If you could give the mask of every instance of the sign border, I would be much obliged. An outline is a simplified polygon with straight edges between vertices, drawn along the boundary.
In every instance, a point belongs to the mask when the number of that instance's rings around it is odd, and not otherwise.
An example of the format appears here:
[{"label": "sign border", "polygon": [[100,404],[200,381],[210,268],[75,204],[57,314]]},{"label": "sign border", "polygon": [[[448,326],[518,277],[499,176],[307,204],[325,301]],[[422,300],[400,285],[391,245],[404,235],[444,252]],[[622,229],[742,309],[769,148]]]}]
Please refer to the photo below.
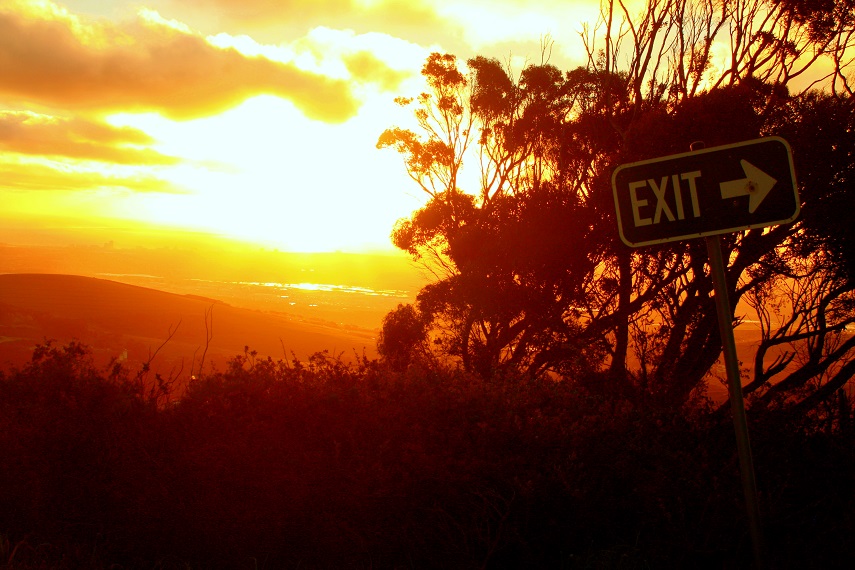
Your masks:
[{"label": "sign border", "polygon": [[[611,178],[612,189],[619,234],[622,242],[629,247],[640,247],[716,235],[789,223],[795,220],[800,212],[800,201],[794,167],[792,150],[788,142],[780,136],[767,136],[739,142],[643,160],[620,165],[613,171]],[[759,223],[685,234],[640,242],[631,242],[625,237],[616,182],[617,174],[623,170],[649,164],[678,160],[690,156],[696,156],[745,146],[749,146],[771,141],[777,141],[783,144],[786,149],[796,206],[793,215],[784,219],[760,222]]]}]

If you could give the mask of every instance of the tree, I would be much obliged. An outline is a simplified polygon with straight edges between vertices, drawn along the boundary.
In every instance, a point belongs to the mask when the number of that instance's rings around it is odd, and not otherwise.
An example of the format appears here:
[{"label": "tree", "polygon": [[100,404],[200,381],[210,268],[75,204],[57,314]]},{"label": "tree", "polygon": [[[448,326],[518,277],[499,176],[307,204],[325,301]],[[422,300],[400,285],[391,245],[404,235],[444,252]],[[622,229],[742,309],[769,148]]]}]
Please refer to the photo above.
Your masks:
[{"label": "tree", "polygon": [[[766,317],[762,352],[791,341],[805,354],[822,354],[819,366],[807,356],[756,367],[752,390],[799,366],[803,375],[781,384],[780,393],[811,384],[833,388],[852,375],[846,329],[851,315],[851,261],[835,261],[835,251],[850,259],[851,232],[839,208],[852,199],[852,96],[846,54],[852,40],[855,1],[836,3],[830,11],[815,10],[799,0],[650,0],[641,14],[635,17],[623,1],[602,2],[601,20],[581,34],[589,56],[586,66],[563,73],[546,61],[525,67],[516,79],[497,61],[477,56],[464,66],[451,55],[432,54],[422,71],[431,90],[419,96],[415,113],[421,133],[393,127],[381,136],[377,147],[392,147],[403,154],[409,174],[429,196],[425,206],[395,226],[393,242],[433,269],[437,280],[421,290],[416,304],[437,331],[443,352],[486,378],[503,368],[576,377],[598,376],[602,389],[667,402],[682,402],[702,383],[721,352],[705,246],[696,239],[633,251],[618,240],[610,183],[611,171],[619,164],[688,150],[692,141],[703,140],[709,147],[779,133],[792,142],[805,216],[795,224],[739,232],[722,238],[732,305],[751,300],[763,321],[763,311],[775,306],[791,317],[789,324]],[[479,166],[477,188],[459,188],[464,159]],[[797,92],[790,87],[813,71],[821,60],[832,70]],[[807,162],[818,149],[833,154],[834,161]],[[713,55],[726,46],[730,57],[718,61]],[[842,231],[829,231],[828,220],[836,220]],[[839,337],[831,350],[828,334]],[[839,364],[830,382],[829,366]]]},{"label": "tree", "polygon": [[377,343],[378,352],[383,360],[390,364],[394,369],[405,370],[414,361],[427,354],[427,340],[429,321],[423,317],[413,305],[407,304],[399,304],[397,308],[386,315],[383,320],[382,327]]},{"label": "tree", "polygon": [[[546,65],[528,68],[516,85],[497,61],[478,57],[470,63],[474,71],[468,82],[462,74],[448,71],[458,65],[456,58],[433,54],[422,70],[434,92],[421,95],[416,115],[425,137],[399,129],[390,129],[381,136],[378,147],[392,146],[404,154],[409,173],[429,196],[427,204],[409,219],[399,222],[393,233],[393,243],[429,264],[439,279],[424,289],[418,297],[419,307],[441,330],[439,341],[447,354],[459,357],[466,368],[487,376],[506,366],[538,372],[557,362],[547,354],[576,337],[573,313],[585,298],[583,275],[590,273],[597,262],[575,243],[586,239],[593,226],[583,202],[575,193],[562,191],[563,182],[552,179],[553,162],[561,151],[555,144],[558,127],[574,103],[565,93],[564,77],[556,68]],[[477,155],[483,165],[479,193],[466,193],[456,186],[459,170],[473,140],[472,128],[478,124]],[[540,246],[558,232],[574,233],[547,250]],[[587,358],[597,347],[587,347],[580,352]],[[462,129],[458,134],[446,133],[449,126]]]},{"label": "tree", "polygon": [[855,162],[853,155],[855,147],[855,107],[851,96],[837,97],[826,94],[812,93],[794,101],[792,113],[782,127],[784,135],[799,142],[799,176],[804,187],[809,190],[800,222],[784,248],[779,249],[775,258],[766,260],[769,265],[752,268],[755,273],[766,272],[771,276],[763,285],[750,290],[749,299],[761,325],[762,341],[754,358],[750,383],[744,389],[766,405],[781,401],[796,402],[795,410],[808,410],[827,400],[850,380],[855,372],[855,336],[851,331],[855,318],[855,232],[847,218],[855,204]]}]

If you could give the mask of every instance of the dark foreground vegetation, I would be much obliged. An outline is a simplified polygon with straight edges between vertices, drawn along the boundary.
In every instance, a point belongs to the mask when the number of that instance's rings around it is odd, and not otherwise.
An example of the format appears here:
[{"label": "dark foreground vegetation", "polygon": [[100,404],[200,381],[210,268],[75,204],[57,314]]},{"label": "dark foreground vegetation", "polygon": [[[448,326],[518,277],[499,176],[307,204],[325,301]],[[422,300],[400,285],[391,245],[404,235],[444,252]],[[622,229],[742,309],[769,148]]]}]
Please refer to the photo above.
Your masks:
[{"label": "dark foreground vegetation", "polygon": [[[659,409],[617,396],[592,395],[580,382],[535,380],[518,377],[483,379],[465,373],[418,368],[394,372],[375,360],[348,364],[321,352],[305,363],[258,359],[251,351],[234,358],[226,370],[192,381],[180,400],[169,396],[170,386],[118,368],[96,369],[83,345],[47,345],[36,348],[30,365],[0,374],[0,563],[9,568],[741,568],[750,566],[751,548],[746,525],[730,418],[697,396],[678,409]],[[851,403],[841,395],[824,413],[796,416],[751,409],[750,416],[769,566],[775,568],[839,568],[855,560],[855,445]]]},{"label": "dark foreground vegetation", "polygon": [[[377,147],[394,149],[427,202],[393,228],[392,241],[435,276],[411,305],[401,305],[384,319],[377,348],[382,360],[347,363],[321,352],[305,363],[264,360],[247,350],[222,371],[195,378],[177,398],[168,382],[119,368],[97,369],[82,345],[38,347],[29,366],[0,375],[0,562],[11,568],[747,568],[752,560],[730,414],[711,405],[703,394],[722,349],[707,247],[699,240],[678,240],[633,250],[619,239],[611,174],[621,165],[684,152],[702,142],[710,147],[774,136],[790,141],[800,204],[798,219],[766,228],[751,224],[720,236],[732,322],[755,321],[760,343],[744,377],[769,568],[855,568],[855,433],[851,393],[855,369],[855,188],[855,60],[855,0],[647,1],[636,17],[621,0],[603,0],[599,20],[582,29],[586,64],[565,72],[548,63],[553,44],[545,37],[540,61],[518,71],[492,58],[431,53],[422,69],[427,91],[396,99],[413,110],[414,125],[384,130]],[[678,223],[689,195],[680,180],[701,177],[700,171],[647,180],[634,225]],[[723,181],[749,180],[741,156],[720,167]],[[743,196],[727,207],[753,212]],[[475,165],[475,177],[462,176],[464,164]],[[707,186],[717,201],[721,186]]]}]

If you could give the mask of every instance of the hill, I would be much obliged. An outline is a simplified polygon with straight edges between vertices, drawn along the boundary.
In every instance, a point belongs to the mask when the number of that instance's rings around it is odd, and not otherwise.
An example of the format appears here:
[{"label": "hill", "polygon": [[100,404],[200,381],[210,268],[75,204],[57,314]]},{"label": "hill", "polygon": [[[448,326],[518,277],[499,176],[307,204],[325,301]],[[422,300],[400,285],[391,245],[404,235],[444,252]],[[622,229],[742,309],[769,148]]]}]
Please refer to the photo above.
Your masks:
[{"label": "hill", "polygon": [[356,353],[374,356],[374,331],[282,314],[239,308],[217,300],[195,295],[181,295],[108,280],[72,275],[48,274],[0,274],[0,367],[19,365],[29,359],[34,346],[49,338],[61,343],[78,340],[92,347],[97,361],[105,364],[115,357],[127,362],[132,368],[144,362],[169,338],[152,364],[153,369],[164,374],[197,371],[203,352],[207,363],[220,367],[229,358],[244,351],[246,345],[263,357],[304,359],[314,352],[325,350],[348,357]]}]

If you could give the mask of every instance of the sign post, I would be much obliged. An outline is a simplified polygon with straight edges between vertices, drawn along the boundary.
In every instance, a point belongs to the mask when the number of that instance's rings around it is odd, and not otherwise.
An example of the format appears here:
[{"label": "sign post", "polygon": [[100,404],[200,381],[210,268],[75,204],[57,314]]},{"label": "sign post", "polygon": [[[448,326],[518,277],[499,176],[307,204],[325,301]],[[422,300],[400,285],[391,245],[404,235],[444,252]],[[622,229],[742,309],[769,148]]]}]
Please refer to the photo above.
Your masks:
[{"label": "sign post", "polygon": [[737,355],[726,283],[725,265],[722,254],[719,236],[708,236],[706,240],[708,254],[714,287],[719,329],[721,338],[728,381],[729,395],[736,438],[742,483],[755,561],[755,565],[759,570],[763,568],[762,535],[754,465],[752,456]]},{"label": "sign post", "polygon": [[790,147],[783,138],[769,137],[706,149],[696,143],[689,152],[619,166],[613,173],[612,184],[620,237],[630,248],[705,236],[714,289],[719,329],[722,343],[743,488],[755,562],[758,569],[763,567],[762,538],[755,477],[733,328],[726,276],[726,264],[722,254],[719,234],[792,222],[798,215],[800,207]]}]

